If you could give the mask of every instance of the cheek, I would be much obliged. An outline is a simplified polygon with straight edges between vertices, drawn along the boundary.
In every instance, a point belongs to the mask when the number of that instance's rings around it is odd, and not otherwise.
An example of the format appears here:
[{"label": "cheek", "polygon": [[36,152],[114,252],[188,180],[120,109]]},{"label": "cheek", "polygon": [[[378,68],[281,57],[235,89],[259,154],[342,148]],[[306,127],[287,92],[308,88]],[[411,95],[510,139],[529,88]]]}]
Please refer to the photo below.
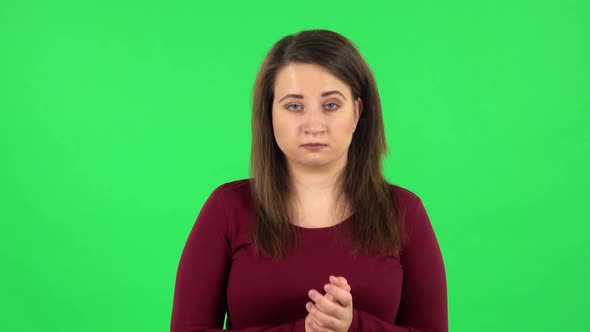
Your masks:
[{"label": "cheek", "polygon": [[339,122],[334,124],[336,125],[332,128],[338,137],[345,137],[350,136],[353,132],[354,124],[355,123],[348,120],[339,121]]},{"label": "cheek", "polygon": [[279,117],[273,117],[273,129],[274,135],[278,145],[282,148],[285,148],[293,139],[293,135],[294,127],[293,129],[294,124],[291,123],[286,119]]}]

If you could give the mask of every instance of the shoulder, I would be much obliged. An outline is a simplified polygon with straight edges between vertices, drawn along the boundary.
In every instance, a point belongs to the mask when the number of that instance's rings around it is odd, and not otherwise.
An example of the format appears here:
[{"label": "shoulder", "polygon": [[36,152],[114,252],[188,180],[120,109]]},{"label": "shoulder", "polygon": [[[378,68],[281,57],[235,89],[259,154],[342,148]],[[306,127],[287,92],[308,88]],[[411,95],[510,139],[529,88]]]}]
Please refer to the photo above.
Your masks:
[{"label": "shoulder", "polygon": [[223,183],[218,186],[218,188],[220,188],[224,190],[238,190],[246,188],[249,190],[251,178],[245,178],[243,179],[239,179]]},{"label": "shoulder", "polygon": [[428,216],[420,196],[412,190],[408,188],[393,184],[390,184],[390,189],[394,191],[394,199],[397,200],[397,205],[399,209],[400,216],[402,220],[405,232],[408,237],[413,237],[418,232],[422,232],[422,228],[430,223]]},{"label": "shoulder", "polygon": [[434,228],[421,197],[411,190],[395,185],[391,185],[391,188],[395,190],[403,216],[402,217],[404,223],[407,239],[408,240],[407,244],[413,247],[416,245],[420,246],[423,243],[431,243],[437,240],[434,232]]},{"label": "shoulder", "polygon": [[236,247],[248,241],[248,233],[254,213],[252,202],[250,179],[246,178],[231,181],[219,184],[212,192],[211,197],[214,200],[220,202],[218,206],[221,214],[226,222],[228,234],[233,251]]},{"label": "shoulder", "polygon": [[240,179],[219,184],[211,190],[209,195],[205,202],[204,207],[210,210],[218,210],[217,214],[228,215],[237,207],[248,210],[251,204],[250,183],[249,179]]},{"label": "shoulder", "polygon": [[224,200],[231,199],[236,199],[245,198],[249,197],[251,192],[250,185],[250,178],[240,179],[227,182],[223,183],[219,185],[213,190],[212,194],[218,197],[222,197]]},{"label": "shoulder", "polygon": [[398,202],[401,209],[407,211],[411,211],[421,202],[421,198],[413,191],[407,187],[403,187],[399,185],[389,183],[389,188],[394,192],[394,197]]}]

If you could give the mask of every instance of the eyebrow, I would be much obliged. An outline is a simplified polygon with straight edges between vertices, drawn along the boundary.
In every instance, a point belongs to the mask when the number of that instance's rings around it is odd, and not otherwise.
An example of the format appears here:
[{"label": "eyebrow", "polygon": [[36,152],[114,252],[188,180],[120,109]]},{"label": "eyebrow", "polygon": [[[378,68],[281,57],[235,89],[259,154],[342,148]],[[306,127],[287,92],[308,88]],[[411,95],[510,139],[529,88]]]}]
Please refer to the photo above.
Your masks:
[{"label": "eyebrow", "polygon": [[[333,91],[328,91],[321,94],[322,98],[323,97],[334,94],[338,94],[340,95],[346,100],[345,96],[340,92],[337,90],[331,90]],[[298,98],[300,99],[304,99],[304,96],[300,94],[288,94],[284,96],[278,101],[280,102],[284,99],[288,97]]]}]

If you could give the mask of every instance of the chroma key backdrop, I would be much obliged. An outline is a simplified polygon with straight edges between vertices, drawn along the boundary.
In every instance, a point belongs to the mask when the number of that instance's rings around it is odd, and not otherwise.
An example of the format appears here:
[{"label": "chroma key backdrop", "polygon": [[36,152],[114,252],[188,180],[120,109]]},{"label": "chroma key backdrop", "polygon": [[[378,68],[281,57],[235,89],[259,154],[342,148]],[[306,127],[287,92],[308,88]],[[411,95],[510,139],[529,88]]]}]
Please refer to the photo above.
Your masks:
[{"label": "chroma key backdrop", "polygon": [[448,280],[449,329],[454,332],[520,331],[548,332],[589,330],[590,195],[590,4],[584,0],[410,1],[126,1],[2,1],[0,8],[0,331],[113,332],[169,330],[176,270],[185,241],[208,194],[221,183],[249,177],[252,90],[256,73],[268,49],[281,37],[304,29],[331,29],[353,40],[373,71],[379,90],[390,152],[383,165],[388,181],[410,189],[422,198],[440,243]]}]

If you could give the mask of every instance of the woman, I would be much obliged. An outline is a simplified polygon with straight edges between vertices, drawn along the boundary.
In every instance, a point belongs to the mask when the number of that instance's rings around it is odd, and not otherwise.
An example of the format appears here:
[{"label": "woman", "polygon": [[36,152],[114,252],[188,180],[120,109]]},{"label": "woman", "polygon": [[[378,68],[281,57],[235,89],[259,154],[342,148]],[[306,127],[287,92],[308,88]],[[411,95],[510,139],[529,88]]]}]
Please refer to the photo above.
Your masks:
[{"label": "woman", "polygon": [[213,190],[200,212],[182,253],[177,273],[171,323],[171,332],[220,331],[227,311],[227,328],[238,331],[315,331],[448,331],[446,277],[441,251],[425,208],[418,196],[407,189],[388,183],[382,175],[381,164],[387,149],[379,95],[373,75],[356,48],[347,38],[328,30],[307,30],[283,38],[273,46],[263,62],[255,81],[252,120],[251,178],[225,183]]}]

